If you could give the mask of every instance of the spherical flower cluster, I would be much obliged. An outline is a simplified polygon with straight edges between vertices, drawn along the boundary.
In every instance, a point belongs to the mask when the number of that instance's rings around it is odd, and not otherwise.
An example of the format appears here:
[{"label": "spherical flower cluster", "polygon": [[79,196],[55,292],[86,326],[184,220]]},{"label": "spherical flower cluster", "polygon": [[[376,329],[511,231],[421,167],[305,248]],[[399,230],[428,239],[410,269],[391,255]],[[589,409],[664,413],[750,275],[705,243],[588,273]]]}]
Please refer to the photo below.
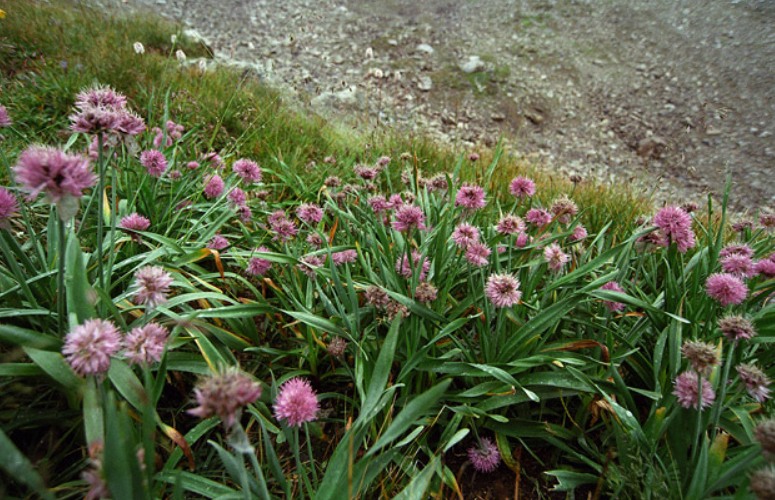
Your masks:
[{"label": "spherical flower cluster", "polygon": [[578,206],[566,195],[562,195],[553,201],[550,210],[561,224],[565,224],[569,223],[572,217],[578,213]]},{"label": "spherical flower cluster", "polygon": [[108,371],[110,364],[111,356],[117,353],[121,346],[121,336],[116,326],[110,321],[98,319],[90,319],[73,329],[65,338],[62,352],[68,362],[76,373],[81,376],[102,374]]},{"label": "spherical flower cluster", "polygon": [[706,294],[724,306],[743,303],[748,293],[748,289],[741,279],[734,275],[726,273],[714,273],[706,280]]},{"label": "spherical flower cluster", "polygon": [[91,170],[89,162],[86,158],[78,155],[71,155],[50,147],[36,146],[31,146],[19,155],[17,166],[13,168],[16,180],[30,194],[30,198],[34,197],[43,192],[51,203],[60,205],[68,199],[79,198],[83,195],[83,191],[91,187],[96,183],[97,177]]},{"label": "spherical flower cluster", "polygon": [[390,321],[394,320],[397,317],[406,318],[409,314],[408,308],[404,305],[399,302],[394,300],[390,300],[385,309],[387,319]]},{"label": "spherical flower cluster", "polygon": [[357,259],[357,251],[352,249],[351,249],[341,251],[332,253],[331,257],[332,261],[336,265],[341,265],[347,263],[354,263]]},{"label": "spherical flower cluster", "polygon": [[485,288],[485,294],[495,307],[501,308],[506,307],[510,307],[518,303],[521,298],[522,293],[519,289],[520,283],[518,279],[510,274],[493,274],[488,279]]},{"label": "spherical flower cluster", "polygon": [[10,221],[13,216],[18,210],[18,203],[16,197],[9,191],[6,188],[0,187],[0,229],[6,229],[10,227]]},{"label": "spherical flower cluster", "polygon": [[297,377],[289,380],[280,387],[277,398],[274,405],[274,412],[277,419],[285,419],[288,426],[295,427],[301,427],[303,423],[314,421],[320,409],[316,393],[307,380]]},{"label": "spherical flower cluster", "polygon": [[468,223],[460,223],[454,230],[451,237],[456,246],[462,249],[466,248],[471,244],[479,241],[480,237],[480,233],[478,228]]},{"label": "spherical flower cluster", "polygon": [[761,403],[768,399],[770,391],[769,386],[771,382],[765,373],[759,368],[752,364],[739,364],[736,369],[741,380],[744,384],[750,396],[756,401]]},{"label": "spherical flower cluster", "polygon": [[154,177],[160,177],[164,173],[168,166],[167,161],[163,153],[157,150],[146,150],[141,153],[140,158],[140,163],[146,170],[148,174]]},{"label": "spherical flower cluster", "polygon": [[[677,397],[680,404],[685,408],[703,409],[712,405],[715,400],[715,393],[709,381],[700,377],[696,372],[690,370],[682,373],[675,378],[673,394]],[[701,398],[697,388],[701,388],[702,393]]]},{"label": "spherical flower cluster", "polygon": [[172,276],[160,266],[145,266],[136,271],[134,284],[135,288],[135,303],[140,304],[145,304],[147,308],[152,309],[166,302],[170,286],[173,282]]},{"label": "spherical flower cluster", "polygon": [[339,177],[335,176],[328,176],[324,181],[324,186],[328,187],[329,188],[334,188],[339,187],[342,185],[342,181]]},{"label": "spherical flower cluster", "polygon": [[219,154],[215,152],[210,152],[205,154],[202,161],[208,162],[214,169],[219,170],[223,169],[225,167],[225,163]]},{"label": "spherical flower cluster", "polygon": [[551,223],[552,219],[552,214],[548,211],[544,209],[533,208],[528,211],[525,216],[525,219],[530,223],[537,227],[543,227]]},{"label": "spherical flower cluster", "polygon": [[422,257],[422,254],[416,250],[411,251],[413,265],[410,265],[405,253],[397,259],[395,267],[396,271],[402,276],[408,279],[412,277],[412,270],[418,270],[420,267],[419,278],[420,282],[424,280],[430,268],[430,260],[426,257]]},{"label": "spherical flower cluster", "polygon": [[143,326],[135,328],[131,330],[124,340],[124,355],[132,364],[143,364],[148,365],[161,360],[169,334],[168,330],[164,327],[154,322],[151,322]]},{"label": "spherical flower cluster", "polygon": [[775,458],[775,419],[769,419],[760,422],[756,427],[754,431],[754,434],[757,440],[760,444],[764,452]]},{"label": "spherical flower cluster", "polygon": [[317,233],[310,233],[305,240],[309,245],[316,249],[322,247],[324,243],[324,239]]},{"label": "spherical flower cluster", "polygon": [[[606,308],[613,312],[620,312],[625,308],[625,304],[620,302],[608,301],[604,301],[603,303]],[[614,281],[610,281],[605,284],[600,288],[603,290],[614,291],[616,292],[625,293],[625,290],[620,286],[618,282]]]},{"label": "spherical flower cluster", "polygon": [[554,271],[559,271],[564,267],[566,263],[570,261],[570,257],[565,253],[562,250],[558,244],[553,243],[544,248],[544,257],[550,269]]},{"label": "spherical flower cluster", "polygon": [[238,209],[246,206],[247,200],[246,193],[241,189],[235,186],[227,195],[227,199],[232,206],[234,208]]},{"label": "spherical flower cluster", "polygon": [[207,248],[220,251],[228,247],[229,243],[227,239],[220,234],[216,234],[207,244]]},{"label": "spherical flower cluster", "polygon": [[204,419],[213,416],[218,416],[227,428],[231,428],[237,421],[243,407],[257,400],[261,395],[262,387],[250,377],[235,367],[233,367],[201,380],[197,385],[194,392],[198,406],[187,412]]},{"label": "spherical flower cluster", "polygon": [[108,131],[128,135],[137,135],[145,130],[145,124],[141,118],[130,111],[126,107],[126,97],[109,87],[93,87],[82,92],[77,95],[75,104],[77,112],[70,116],[72,130],[85,133],[98,133]]},{"label": "spherical flower cluster", "polygon": [[150,226],[150,220],[147,218],[135,212],[134,212],[122,218],[119,223],[119,227],[123,229],[134,231],[143,231],[147,230]]},{"label": "spherical flower cluster", "polygon": [[0,105],[0,128],[10,127],[13,123],[9,115],[5,106]]},{"label": "spherical flower cluster", "polygon": [[341,357],[345,352],[347,345],[347,341],[341,337],[335,336],[337,337],[333,337],[327,346],[327,351],[331,356],[336,357]]},{"label": "spherical flower cluster", "polygon": [[586,229],[583,225],[579,224],[574,229],[569,239],[572,242],[576,242],[584,240],[589,235]]},{"label": "spherical flower cluster", "polygon": [[262,182],[262,171],[257,163],[248,159],[239,159],[234,164],[232,168],[234,173],[240,177],[242,181],[249,184]]},{"label": "spherical flower cluster", "polygon": [[472,446],[467,451],[468,457],[473,466],[476,471],[487,473],[493,472],[497,468],[501,461],[501,457],[497,446],[488,438],[480,438],[478,446]]},{"label": "spherical flower cluster", "polygon": [[370,286],[366,288],[364,293],[364,297],[367,303],[375,307],[383,309],[390,303],[390,298],[386,291],[379,287],[374,285],[370,285]]},{"label": "spherical flower cluster", "polygon": [[534,195],[536,191],[536,185],[531,179],[521,176],[513,179],[510,184],[509,189],[511,194],[517,198],[530,197]]},{"label": "spherical flower cluster", "polygon": [[356,175],[365,180],[370,181],[375,179],[379,172],[379,169],[362,165],[357,165],[353,168]]},{"label": "spherical flower cluster", "polygon": [[471,153],[470,153],[468,158],[470,162],[475,162],[479,160],[480,156],[478,153],[474,152],[473,152]]},{"label": "spherical flower cluster", "polygon": [[705,342],[697,341],[686,341],[681,348],[682,355],[687,358],[693,370],[701,374],[709,374],[713,367],[718,365],[720,360],[717,354],[716,349],[713,345]]},{"label": "spherical flower cluster", "polygon": [[475,185],[465,184],[458,190],[455,201],[455,206],[460,206],[468,210],[475,210],[484,208],[486,204],[485,197],[485,193],[482,187]]},{"label": "spherical flower cluster", "polygon": [[465,249],[465,259],[472,265],[478,267],[482,267],[488,264],[488,259],[491,254],[491,249],[486,245],[480,242],[472,242]]},{"label": "spherical flower cluster", "polygon": [[305,203],[296,208],[296,213],[297,217],[304,222],[313,225],[318,224],[322,219],[324,214],[322,209],[318,206],[314,204],[309,203]]},{"label": "spherical flower cluster", "polygon": [[448,180],[446,174],[441,173],[437,174],[430,179],[428,183],[427,188],[429,192],[440,191],[446,191],[448,188]]},{"label": "spherical flower cluster", "polygon": [[729,245],[722,249],[719,254],[719,258],[722,259],[727,257],[731,255],[742,255],[751,258],[753,257],[754,253],[753,249],[747,245]]},{"label": "spherical flower cluster", "polygon": [[220,176],[216,174],[209,177],[203,191],[205,198],[210,199],[216,198],[222,194],[224,190],[224,181]]},{"label": "spherical flower cluster", "polygon": [[[260,276],[265,274],[268,272],[272,265],[271,261],[262,258],[256,257],[252,257],[249,261],[246,271],[249,274],[255,276]],[[254,251],[259,252],[268,252],[270,251],[267,247],[261,246]]]},{"label": "spherical flower cluster", "polygon": [[768,465],[753,472],[750,477],[749,489],[756,495],[757,500],[773,500],[775,497],[775,474],[775,465]]},{"label": "spherical flower cluster", "polygon": [[775,212],[762,212],[759,216],[759,222],[762,227],[767,228],[771,228],[775,227]]},{"label": "spherical flower cluster", "polygon": [[754,264],[751,258],[745,255],[739,254],[730,254],[720,260],[722,270],[726,273],[729,273],[744,278],[749,278],[757,274],[754,268]]},{"label": "spherical flower cluster", "polygon": [[664,246],[668,246],[672,243],[676,243],[678,250],[682,253],[695,246],[695,236],[691,228],[692,222],[691,216],[679,207],[673,206],[668,206],[660,209],[651,222],[658,228],[665,239]]},{"label": "spherical flower cluster", "polygon": [[414,229],[422,230],[427,228],[424,224],[425,216],[421,208],[414,205],[403,205],[395,211],[395,219],[392,224],[394,229],[401,232],[408,232]]},{"label": "spherical flower cluster", "polygon": [[392,207],[385,197],[386,196],[380,195],[375,195],[367,200],[369,205],[373,211],[377,214],[384,212],[388,210]]},{"label": "spherical flower cluster", "polygon": [[728,316],[719,320],[718,323],[719,328],[726,338],[731,341],[746,340],[750,339],[756,335],[756,332],[752,323],[748,320],[740,316]]},{"label": "spherical flower cluster", "polygon": [[426,282],[422,282],[415,288],[415,298],[418,302],[425,303],[429,303],[434,301],[437,297],[437,288],[430,283]]},{"label": "spherical flower cluster", "polygon": [[496,229],[500,234],[518,234],[524,232],[526,228],[525,222],[518,216],[507,214],[500,219],[497,224]]},{"label": "spherical flower cluster", "polygon": [[322,267],[325,262],[325,256],[317,255],[308,255],[301,258],[297,268],[305,274],[310,278],[315,278],[317,274],[317,268]]},{"label": "spherical flower cluster", "polygon": [[775,252],[767,257],[762,259],[758,261],[754,264],[754,272],[759,275],[769,278],[775,277]]}]

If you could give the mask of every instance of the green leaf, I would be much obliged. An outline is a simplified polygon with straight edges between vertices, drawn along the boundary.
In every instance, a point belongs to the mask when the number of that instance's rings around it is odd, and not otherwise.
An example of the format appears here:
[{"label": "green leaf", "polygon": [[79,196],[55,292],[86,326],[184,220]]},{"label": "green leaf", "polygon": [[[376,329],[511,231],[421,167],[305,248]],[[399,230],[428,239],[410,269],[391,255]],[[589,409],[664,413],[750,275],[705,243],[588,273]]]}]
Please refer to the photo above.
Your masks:
[{"label": "green leaf", "polygon": [[127,363],[122,360],[113,358],[108,373],[108,377],[119,392],[130,404],[142,413],[148,400],[148,396],[144,387],[131,368]]},{"label": "green leaf", "polygon": [[131,421],[126,412],[125,403],[117,404],[113,392],[108,392],[108,396],[104,406],[105,410],[105,434],[103,467],[109,488],[115,500],[143,500],[146,496],[142,486],[143,482],[136,451],[136,444]]},{"label": "green leaf", "polygon": [[222,484],[199,475],[183,471],[176,470],[170,472],[164,471],[159,473],[155,476],[157,480],[172,484],[179,483],[183,489],[199,495],[205,498],[216,498],[224,495],[233,494],[238,494],[237,491]]},{"label": "green leaf", "polygon": [[551,491],[572,491],[579,486],[597,483],[598,479],[599,478],[591,474],[565,470],[551,470],[544,473],[554,477],[558,480],[558,484],[553,487]]},{"label": "green leaf", "polygon": [[33,465],[24,454],[22,454],[0,427],[0,456],[2,456],[2,460],[0,460],[0,468],[5,471],[8,476],[17,482],[25,485],[35,492],[39,496],[47,500],[56,498],[46,487],[42,478]]},{"label": "green leaf", "polygon": [[401,321],[400,317],[396,317],[391,325],[390,329],[381,349],[376,363],[370,379],[364,400],[361,406],[361,413],[358,417],[357,422],[367,422],[379,410],[378,403],[387,383],[392,365],[397,342],[399,328]]},{"label": "green leaf", "polygon": [[50,335],[43,333],[19,327],[12,325],[0,324],[0,341],[20,346],[51,351],[60,349],[62,345],[62,341]]},{"label": "green leaf", "polygon": [[57,383],[62,385],[72,394],[78,393],[84,385],[84,379],[79,378],[72,370],[60,353],[41,350],[30,347],[23,347],[23,349],[30,358]]},{"label": "green leaf", "polygon": [[412,480],[405,488],[394,497],[394,500],[420,500],[427,498],[425,494],[434,475],[439,472],[440,460],[438,456],[434,456],[430,463],[418,474]]},{"label": "green leaf", "polygon": [[66,299],[68,312],[76,315],[78,324],[82,324],[86,320],[96,316],[96,312],[93,305],[93,299],[89,298],[91,289],[85,267],[83,255],[78,238],[71,234],[68,240],[66,254],[65,283],[66,289]]}]

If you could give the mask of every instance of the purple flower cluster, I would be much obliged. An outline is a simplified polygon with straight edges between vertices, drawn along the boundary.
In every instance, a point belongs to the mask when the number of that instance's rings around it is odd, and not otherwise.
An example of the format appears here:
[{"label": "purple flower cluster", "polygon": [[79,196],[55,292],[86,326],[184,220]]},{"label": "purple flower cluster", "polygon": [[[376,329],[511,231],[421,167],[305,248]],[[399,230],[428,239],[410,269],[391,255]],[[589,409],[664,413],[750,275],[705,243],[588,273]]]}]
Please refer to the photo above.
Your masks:
[{"label": "purple flower cluster", "polygon": [[13,123],[9,115],[6,107],[0,104],[0,128],[10,127]]},{"label": "purple flower cluster", "polygon": [[528,197],[532,197],[536,191],[536,184],[529,178],[520,176],[513,179],[510,184],[509,189],[511,194],[517,198]]},{"label": "purple flower cluster", "polygon": [[311,225],[316,225],[322,221],[324,214],[323,210],[317,205],[310,203],[302,203],[296,210],[296,214],[299,219],[304,222]]},{"label": "purple flower cluster", "polygon": [[42,146],[31,146],[19,155],[17,166],[13,168],[16,180],[29,193],[32,198],[43,192],[51,203],[59,204],[69,198],[79,198],[83,195],[83,191],[95,185],[97,177],[92,171],[88,160],[82,156],[68,154],[54,148]]},{"label": "purple flower cluster", "polygon": [[457,193],[455,201],[455,206],[460,206],[468,210],[477,210],[486,207],[485,193],[482,187],[475,185],[463,184]]},{"label": "purple flower cluster", "polygon": [[140,160],[141,165],[146,169],[147,173],[153,177],[161,177],[166,170],[168,165],[166,158],[163,153],[157,150],[146,150],[141,153]]},{"label": "purple flower cluster", "polygon": [[135,303],[139,304],[143,304],[149,309],[153,309],[162,304],[166,303],[170,285],[174,282],[171,275],[161,267],[157,266],[146,266],[139,269],[135,274],[135,280],[134,284],[135,290]]},{"label": "purple flower cluster", "polygon": [[510,307],[518,303],[522,294],[519,289],[520,283],[518,279],[510,274],[493,274],[488,278],[485,290],[485,294],[495,307],[501,308]]},{"label": "purple flower cluster", "polygon": [[405,254],[403,254],[397,259],[395,267],[396,271],[403,277],[408,279],[412,277],[412,269],[416,270],[420,267],[419,278],[420,282],[424,280],[430,268],[430,262],[427,257],[423,257],[421,253],[416,250],[411,251],[412,259],[412,264],[411,266]]},{"label": "purple flower cluster", "polygon": [[13,216],[19,209],[16,197],[4,187],[0,187],[0,229],[8,229],[10,226],[10,222]]},{"label": "purple flower cluster", "polygon": [[[610,311],[614,312],[618,312],[622,311],[626,307],[623,303],[611,301],[604,301],[603,303]],[[611,281],[604,284],[601,288],[603,290],[613,291],[623,293],[626,291],[615,281]]]},{"label": "purple flower cluster", "polygon": [[424,224],[425,216],[421,208],[417,206],[406,204],[397,209],[394,215],[395,219],[392,224],[394,229],[401,232],[408,232],[414,229],[423,230],[427,228]]},{"label": "purple flower cluster", "polygon": [[198,406],[187,412],[204,419],[213,416],[218,416],[227,428],[231,428],[237,422],[243,407],[255,401],[261,396],[262,390],[261,385],[237,368],[230,368],[201,380],[197,385],[194,391]]},{"label": "purple flower cluster", "polygon": [[[272,265],[271,261],[262,258],[256,257],[252,257],[249,261],[246,271],[249,274],[255,276],[260,276],[265,274],[268,272]],[[271,251],[266,247],[262,246],[258,248],[257,247],[256,252],[267,252]]]},{"label": "purple flower cluster", "polygon": [[262,170],[256,162],[248,159],[239,159],[234,163],[232,168],[234,173],[240,177],[242,181],[248,184],[253,184],[261,182],[262,178]]},{"label": "purple flower cluster", "polygon": [[86,90],[78,94],[75,103],[76,113],[69,117],[72,123],[71,129],[77,132],[90,133],[112,132],[122,135],[136,136],[145,130],[145,122],[138,116],[126,108],[126,97],[107,86],[98,86]]},{"label": "purple flower cluster", "polygon": [[473,446],[467,449],[468,457],[475,470],[479,472],[489,473],[494,471],[497,468],[501,461],[500,453],[496,445],[488,438],[480,438],[478,446]]},{"label": "purple flower cluster", "polygon": [[679,207],[673,206],[667,206],[658,211],[651,222],[659,229],[662,237],[661,246],[668,246],[674,242],[677,246],[678,250],[683,253],[695,246],[695,236],[692,230],[692,220],[690,215]]},{"label": "purple flower cluster", "polygon": [[108,370],[110,365],[111,357],[117,353],[121,347],[122,340],[118,329],[112,322],[99,319],[90,319],[73,329],[65,338],[62,353],[74,371],[81,376],[105,374]]},{"label": "purple flower cluster", "polygon": [[732,274],[724,273],[714,273],[706,280],[706,291],[707,295],[717,301],[723,306],[734,305],[742,303],[746,298],[748,293],[748,289],[744,282],[738,277]]},{"label": "purple flower cluster", "polygon": [[205,198],[210,199],[216,198],[222,194],[224,190],[225,186],[224,182],[220,175],[214,174],[207,179],[203,192]]},{"label": "purple flower cluster", "polygon": [[673,394],[677,397],[680,404],[685,408],[693,408],[701,410],[712,405],[715,400],[715,392],[709,381],[699,376],[696,372],[690,370],[682,373],[675,378]]},{"label": "purple flower cluster", "polygon": [[319,403],[315,392],[308,381],[304,379],[296,377],[289,380],[280,387],[274,406],[274,411],[275,415],[278,420],[285,420],[288,426],[293,427],[301,427],[304,423],[312,421],[316,419],[320,409]]}]

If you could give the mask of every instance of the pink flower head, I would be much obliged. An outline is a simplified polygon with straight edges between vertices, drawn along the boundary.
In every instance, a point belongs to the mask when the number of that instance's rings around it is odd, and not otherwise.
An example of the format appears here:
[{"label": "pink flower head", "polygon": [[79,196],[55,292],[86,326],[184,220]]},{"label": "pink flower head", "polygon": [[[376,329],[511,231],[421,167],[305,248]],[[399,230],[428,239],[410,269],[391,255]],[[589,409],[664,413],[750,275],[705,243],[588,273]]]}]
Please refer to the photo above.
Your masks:
[{"label": "pink flower head", "polygon": [[250,222],[252,218],[252,212],[247,205],[242,205],[237,208],[237,212],[241,221],[246,224]]},{"label": "pink flower head", "polygon": [[434,301],[437,297],[437,288],[430,283],[426,282],[422,282],[415,288],[415,300],[422,303],[429,303]]},{"label": "pink flower head", "polygon": [[679,207],[673,206],[668,206],[661,209],[654,217],[652,222],[661,232],[665,239],[665,247],[672,243],[676,243],[678,250],[682,253],[695,246],[695,237],[691,228],[692,222],[691,216]]},{"label": "pink flower head", "polygon": [[338,252],[332,253],[331,257],[334,264],[337,265],[342,265],[342,264],[355,262],[357,259],[357,254],[356,250],[350,249]]},{"label": "pink flower head", "polygon": [[470,153],[468,158],[470,162],[475,162],[479,160],[480,156],[478,153],[474,152],[473,152],[471,153]]},{"label": "pink flower head", "polygon": [[144,120],[136,114],[129,111],[124,111],[119,114],[113,127],[113,131],[122,134],[133,136],[138,135],[144,131],[146,127]]},{"label": "pink flower head", "polygon": [[296,377],[287,381],[280,387],[277,398],[274,405],[274,412],[277,419],[285,419],[288,425],[292,427],[299,427],[306,422],[310,422],[315,420],[320,409],[316,393],[307,380]]},{"label": "pink flower head", "polygon": [[766,211],[759,214],[759,222],[762,227],[767,228],[771,228],[775,227],[775,212]]},{"label": "pink flower head", "polygon": [[12,121],[8,114],[7,109],[5,106],[0,105],[0,128],[8,127],[12,125]]},{"label": "pink flower head", "polygon": [[296,208],[296,213],[297,217],[304,222],[311,225],[317,225],[322,219],[324,214],[322,209],[317,205],[310,203],[305,203]]},{"label": "pink flower head", "polygon": [[[610,281],[605,284],[600,288],[603,290],[614,291],[616,292],[625,293],[624,289],[620,286],[618,282],[614,281]],[[620,312],[625,308],[625,304],[619,302],[607,301],[602,302],[610,311],[615,312]]]},{"label": "pink flower head", "polygon": [[466,250],[465,257],[468,262],[474,266],[481,267],[487,265],[489,255],[490,257],[491,252],[490,248],[486,245],[480,242],[473,242],[468,245],[465,250]]},{"label": "pink flower head", "polygon": [[724,306],[732,304],[739,304],[743,302],[747,296],[748,289],[741,279],[734,275],[726,273],[714,273],[706,281],[706,294]]},{"label": "pink flower head", "polygon": [[148,365],[160,361],[164,351],[169,334],[168,330],[164,327],[154,322],[151,322],[141,327],[137,327],[131,330],[124,340],[124,356],[133,364],[139,364]]},{"label": "pink flower head", "polygon": [[58,204],[68,198],[79,198],[83,195],[83,191],[91,187],[96,183],[97,177],[91,170],[89,160],[79,155],[71,155],[50,147],[38,146],[31,146],[19,155],[17,166],[13,168],[17,183],[21,184],[24,190],[30,193],[30,198],[34,197],[43,191],[51,203]]},{"label": "pink flower head", "polygon": [[224,249],[228,247],[229,243],[227,239],[220,234],[216,234],[208,243],[206,246],[210,249],[219,251]]},{"label": "pink flower head", "polygon": [[[246,272],[254,276],[258,276],[266,274],[271,267],[272,266],[272,262],[266,259],[255,257],[250,259]],[[268,248],[261,246],[254,251],[258,252],[271,252]]]},{"label": "pink flower head", "polygon": [[354,171],[358,176],[367,181],[374,180],[379,172],[379,169],[362,165],[357,165],[354,167]]},{"label": "pink flower head", "polygon": [[718,327],[728,340],[732,341],[745,340],[750,339],[756,335],[756,332],[752,323],[741,316],[728,316],[718,320]]},{"label": "pink flower head", "polygon": [[148,174],[154,177],[160,177],[164,173],[168,166],[167,161],[163,153],[157,150],[146,150],[141,153],[140,158],[140,163],[146,169]]},{"label": "pink flower head", "polygon": [[526,230],[526,226],[523,220],[518,216],[507,214],[501,218],[497,224],[496,229],[500,234],[516,234],[524,232]]},{"label": "pink flower head", "polygon": [[552,214],[548,211],[544,209],[532,208],[526,213],[525,218],[528,222],[539,228],[548,225],[552,220]]},{"label": "pink flower head", "polygon": [[90,106],[99,107],[105,107],[118,110],[126,107],[127,100],[125,96],[108,86],[96,86],[87,89],[77,94],[75,104],[77,108],[82,108]]},{"label": "pink flower head", "polygon": [[742,255],[751,258],[753,257],[754,253],[750,246],[746,245],[729,245],[722,249],[719,254],[719,258],[722,259],[731,255]]},{"label": "pink flower head", "polygon": [[562,195],[553,201],[550,210],[561,224],[565,224],[569,223],[572,217],[578,213],[578,206],[566,195]]},{"label": "pink flower head", "polygon": [[457,193],[455,201],[455,206],[461,206],[466,209],[471,210],[475,210],[483,208],[486,204],[485,197],[485,193],[482,187],[475,185],[463,184]]},{"label": "pink flower head", "polygon": [[109,370],[111,356],[117,353],[121,346],[121,336],[116,326],[110,321],[98,319],[90,319],[73,329],[65,338],[62,352],[74,371],[80,376],[104,374]]},{"label": "pink flower head", "polygon": [[393,209],[397,209],[404,205],[404,201],[401,195],[402,194],[394,194],[389,197],[388,201],[389,205],[389,208]]},{"label": "pink flower head", "polygon": [[262,390],[261,386],[249,376],[234,366],[221,372],[201,380],[197,385],[194,391],[198,406],[188,411],[188,413],[202,418],[208,418],[212,416],[218,416],[227,428],[231,428],[237,421],[243,407],[255,401],[261,396]]},{"label": "pink flower head", "polygon": [[134,212],[120,219],[119,226],[123,229],[134,231],[143,231],[147,230],[150,226],[150,220],[147,218],[135,212]]},{"label": "pink flower head", "polygon": [[481,438],[478,446],[472,446],[467,451],[468,457],[473,466],[476,471],[486,473],[492,472],[497,468],[501,461],[500,453],[496,445],[488,438]]},{"label": "pink flower head", "polygon": [[183,133],[185,129],[183,125],[177,124],[172,120],[168,120],[165,125],[168,137],[172,138],[173,140],[177,140],[181,138]]},{"label": "pink flower head", "polygon": [[196,161],[190,161],[186,163],[186,168],[190,170],[194,170],[200,167],[199,163]]},{"label": "pink flower head", "polygon": [[429,181],[427,187],[429,192],[440,191],[446,191],[448,188],[448,182],[447,175],[443,173],[440,173],[433,176]]},{"label": "pink flower head", "polygon": [[520,283],[518,279],[512,275],[503,273],[505,274],[494,274],[489,277],[485,287],[485,294],[495,307],[499,308],[510,307],[519,303],[522,294],[519,289]]},{"label": "pink flower head", "polygon": [[364,297],[367,303],[375,307],[384,309],[390,302],[391,300],[388,294],[381,288],[375,285],[371,285],[365,289],[364,293]]},{"label": "pink flower head", "polygon": [[391,159],[389,156],[382,156],[377,160],[376,165],[380,168],[384,168],[390,163]]},{"label": "pink flower head", "polygon": [[327,351],[331,356],[336,357],[340,357],[344,355],[347,345],[347,341],[341,337],[337,336],[331,340],[327,346]]},{"label": "pink flower head", "polygon": [[173,142],[171,137],[167,136],[165,142],[164,131],[157,127],[154,127],[151,132],[155,134],[155,136],[153,140],[153,144],[155,148],[159,148],[162,146],[162,142],[164,142],[164,146],[168,147],[172,146]]},{"label": "pink flower head", "polygon": [[516,239],[515,242],[515,246],[518,248],[525,248],[530,241],[530,238],[527,233],[522,233],[518,234]]},{"label": "pink flower head", "polygon": [[214,152],[208,152],[203,158],[203,160],[211,164],[214,169],[218,170],[222,169],[225,165],[222,159],[218,153]]},{"label": "pink flower head", "polygon": [[291,240],[298,234],[298,230],[294,222],[288,219],[280,219],[270,225],[275,234],[273,240],[284,242]]},{"label": "pink flower head", "polygon": [[587,238],[588,234],[586,229],[582,224],[578,224],[574,229],[569,239],[572,242],[576,242],[581,241]]},{"label": "pink flower head", "polygon": [[[680,374],[675,380],[673,394],[677,397],[680,404],[685,408],[693,408],[701,410],[712,405],[715,400],[715,392],[709,381],[699,376],[695,371],[689,370]],[[700,398],[699,388],[701,388],[702,393]]]},{"label": "pink flower head", "polygon": [[240,159],[235,162],[232,168],[235,174],[237,174],[242,180],[244,182],[249,184],[262,182],[262,170],[256,162],[248,159]]},{"label": "pink flower head", "polygon": [[317,233],[310,233],[305,240],[308,244],[314,248],[319,248],[323,246],[324,242],[323,238]]},{"label": "pink flower head", "polygon": [[681,353],[689,362],[693,370],[701,374],[709,374],[713,368],[719,364],[720,360],[717,354],[716,349],[712,344],[700,341],[685,341],[681,349]]},{"label": "pink flower head", "polygon": [[0,187],[0,229],[6,229],[10,227],[10,221],[13,216],[18,210],[18,203],[16,198],[10,191],[3,187]]},{"label": "pink flower head", "polygon": [[769,398],[770,389],[769,388],[771,381],[761,369],[752,364],[741,364],[736,367],[737,372],[751,397],[758,402],[762,403]]},{"label": "pink flower head", "polygon": [[514,196],[518,198],[526,197],[530,197],[534,195],[536,191],[536,187],[535,183],[531,179],[524,177],[519,176],[513,179],[510,184],[510,193]]},{"label": "pink flower head", "polygon": [[468,223],[461,223],[454,230],[451,237],[456,246],[462,249],[466,248],[471,244],[479,241],[480,237],[480,233],[478,228]]},{"label": "pink flower head", "polygon": [[730,254],[720,260],[722,270],[726,273],[729,273],[740,277],[744,279],[751,277],[757,274],[754,268],[754,264],[751,258],[742,254]]},{"label": "pink flower head", "polygon": [[223,193],[224,189],[224,182],[219,175],[215,174],[208,179],[203,192],[205,197],[208,199],[212,199],[218,197]]},{"label": "pink flower head", "polygon": [[408,279],[412,277],[412,270],[417,271],[422,261],[419,277],[420,282],[424,280],[430,268],[430,262],[427,257],[422,257],[422,254],[416,250],[412,250],[412,265],[411,267],[405,254],[403,254],[397,259],[395,267],[396,271],[402,276]]},{"label": "pink flower head", "polygon": [[544,249],[544,257],[550,269],[554,271],[560,271],[566,263],[570,261],[570,257],[565,253],[562,250],[558,244],[552,243]]},{"label": "pink flower head", "polygon": [[342,185],[342,181],[339,177],[335,176],[328,176],[324,181],[324,185],[329,188],[334,188],[338,187]]},{"label": "pink flower head", "polygon": [[373,211],[378,214],[385,211],[389,210],[391,207],[384,195],[376,195],[368,199],[368,203]]},{"label": "pink flower head", "polygon": [[756,262],[754,265],[754,272],[759,275],[769,278],[775,277],[775,252],[769,256]]},{"label": "pink flower head", "polygon": [[160,266],[145,266],[136,271],[134,285],[136,289],[135,294],[135,304],[145,304],[147,308],[152,309],[166,302],[170,286],[173,282],[172,276]]},{"label": "pink flower head", "polygon": [[392,224],[394,229],[401,232],[408,232],[414,229],[423,230],[427,228],[424,224],[425,216],[421,208],[414,205],[403,205],[395,211],[395,219]]},{"label": "pink flower head", "polygon": [[247,198],[245,192],[241,189],[235,186],[227,195],[227,199],[230,203],[230,204],[236,208],[242,207],[246,205]]}]

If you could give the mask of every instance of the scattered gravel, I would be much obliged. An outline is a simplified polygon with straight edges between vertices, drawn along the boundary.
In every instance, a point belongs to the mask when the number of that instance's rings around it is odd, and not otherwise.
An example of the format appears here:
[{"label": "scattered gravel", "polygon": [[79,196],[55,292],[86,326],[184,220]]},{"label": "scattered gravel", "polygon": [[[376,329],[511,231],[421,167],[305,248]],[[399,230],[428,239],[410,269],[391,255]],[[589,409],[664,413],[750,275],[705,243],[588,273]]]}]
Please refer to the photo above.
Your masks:
[{"label": "scattered gravel", "polygon": [[465,148],[492,146],[503,136],[512,151],[529,156],[564,175],[578,174],[610,182],[631,182],[674,202],[703,201],[705,194],[722,192],[727,172],[733,174],[732,201],[737,211],[775,206],[775,2],[769,0],[641,0],[491,0],[476,2],[443,0],[124,0],[124,8],[149,8],[193,28],[208,40],[220,60],[233,60],[318,113],[358,125],[399,127]]}]

